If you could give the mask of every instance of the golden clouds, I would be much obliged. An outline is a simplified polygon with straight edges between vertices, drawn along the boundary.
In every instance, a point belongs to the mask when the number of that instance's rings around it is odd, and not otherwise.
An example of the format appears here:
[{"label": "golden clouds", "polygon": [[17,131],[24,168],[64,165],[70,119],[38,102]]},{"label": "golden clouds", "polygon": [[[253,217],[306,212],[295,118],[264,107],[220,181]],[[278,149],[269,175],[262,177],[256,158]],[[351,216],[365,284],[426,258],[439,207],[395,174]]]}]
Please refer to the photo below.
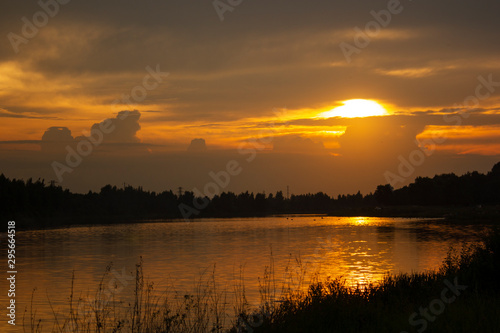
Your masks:
[{"label": "golden clouds", "polygon": [[[457,154],[462,154],[496,155],[500,154],[500,125],[466,126],[438,126],[434,125],[427,126],[425,130],[416,137],[421,142],[427,142],[431,140],[434,142],[443,142],[439,144],[433,145],[432,149],[438,151],[449,152]],[[435,138],[440,138],[440,140],[435,140]]]}]

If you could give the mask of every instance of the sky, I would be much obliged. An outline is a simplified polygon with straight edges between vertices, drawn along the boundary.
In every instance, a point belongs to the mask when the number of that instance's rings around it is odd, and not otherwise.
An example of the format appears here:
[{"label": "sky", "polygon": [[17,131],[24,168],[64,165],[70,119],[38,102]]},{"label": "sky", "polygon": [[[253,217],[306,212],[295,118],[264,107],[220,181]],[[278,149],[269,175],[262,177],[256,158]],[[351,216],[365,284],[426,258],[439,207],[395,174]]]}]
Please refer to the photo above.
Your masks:
[{"label": "sky", "polygon": [[113,1],[44,0],[1,3],[0,18],[0,172],[11,178],[41,178],[82,194],[108,184],[141,186],[148,190],[196,190],[209,196],[225,191],[277,192],[289,186],[291,194],[323,192],[332,195],[373,191],[377,185],[389,183],[397,189],[418,177],[453,172],[461,174],[471,171],[487,172],[500,158],[500,118],[499,1],[362,0],[356,1],[295,1],[229,0]]}]

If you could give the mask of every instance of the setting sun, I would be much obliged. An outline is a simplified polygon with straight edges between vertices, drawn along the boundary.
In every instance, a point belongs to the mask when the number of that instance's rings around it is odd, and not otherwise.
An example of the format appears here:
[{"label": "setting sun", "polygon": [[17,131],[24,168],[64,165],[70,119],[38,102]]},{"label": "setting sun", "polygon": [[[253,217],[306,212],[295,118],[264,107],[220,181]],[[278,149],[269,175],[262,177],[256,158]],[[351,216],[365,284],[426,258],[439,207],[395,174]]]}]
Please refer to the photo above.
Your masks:
[{"label": "setting sun", "polygon": [[343,105],[335,108],[329,111],[324,112],[319,115],[319,117],[324,118],[338,117],[349,118],[379,116],[387,115],[388,113],[383,106],[376,102],[371,100],[359,99],[354,99],[350,100],[342,101]]}]

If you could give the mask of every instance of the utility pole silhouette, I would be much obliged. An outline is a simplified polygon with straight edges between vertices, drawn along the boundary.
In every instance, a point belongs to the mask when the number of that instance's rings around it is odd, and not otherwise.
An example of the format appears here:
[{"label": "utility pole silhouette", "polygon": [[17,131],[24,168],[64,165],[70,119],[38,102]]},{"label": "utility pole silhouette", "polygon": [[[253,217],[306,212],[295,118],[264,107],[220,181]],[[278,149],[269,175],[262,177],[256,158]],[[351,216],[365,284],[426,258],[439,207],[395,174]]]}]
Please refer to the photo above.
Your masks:
[{"label": "utility pole silhouette", "polygon": [[182,192],[183,188],[181,187],[178,188],[178,193],[180,199],[182,196]]},{"label": "utility pole silhouette", "polygon": [[286,197],[288,201],[289,198],[289,187],[287,184],[287,194]]}]

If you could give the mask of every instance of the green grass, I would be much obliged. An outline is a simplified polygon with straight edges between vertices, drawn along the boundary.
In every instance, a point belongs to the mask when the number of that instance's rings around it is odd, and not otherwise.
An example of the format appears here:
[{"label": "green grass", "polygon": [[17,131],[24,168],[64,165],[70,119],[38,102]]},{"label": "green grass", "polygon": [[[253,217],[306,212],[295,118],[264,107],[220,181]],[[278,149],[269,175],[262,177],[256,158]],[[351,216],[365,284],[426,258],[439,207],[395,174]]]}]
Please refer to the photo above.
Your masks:
[{"label": "green grass", "polygon": [[[259,308],[251,308],[246,300],[242,269],[231,293],[216,283],[215,270],[200,275],[193,293],[188,295],[179,294],[172,290],[158,292],[152,283],[145,281],[141,261],[136,268],[133,295],[128,295],[133,300],[126,304],[114,298],[118,293],[109,293],[105,282],[111,267],[108,268],[94,294],[86,297],[76,296],[73,289],[69,298],[69,312],[63,315],[54,312],[54,320],[39,319],[33,305],[27,310],[23,322],[24,332],[232,332],[439,332],[500,332],[500,232],[496,231],[486,239],[482,245],[466,248],[459,254],[450,252],[442,266],[434,272],[411,274],[388,275],[381,283],[354,287],[350,286],[344,278],[338,278],[312,282],[306,289],[290,283],[290,278],[278,285],[272,260],[259,281],[261,300]],[[418,325],[409,323],[412,314],[437,303],[447,285],[446,281],[467,286],[450,304],[443,303],[444,307],[423,324],[424,316],[417,314]],[[295,280],[305,282],[303,270]],[[449,290],[445,295],[449,300],[454,294]]]}]

